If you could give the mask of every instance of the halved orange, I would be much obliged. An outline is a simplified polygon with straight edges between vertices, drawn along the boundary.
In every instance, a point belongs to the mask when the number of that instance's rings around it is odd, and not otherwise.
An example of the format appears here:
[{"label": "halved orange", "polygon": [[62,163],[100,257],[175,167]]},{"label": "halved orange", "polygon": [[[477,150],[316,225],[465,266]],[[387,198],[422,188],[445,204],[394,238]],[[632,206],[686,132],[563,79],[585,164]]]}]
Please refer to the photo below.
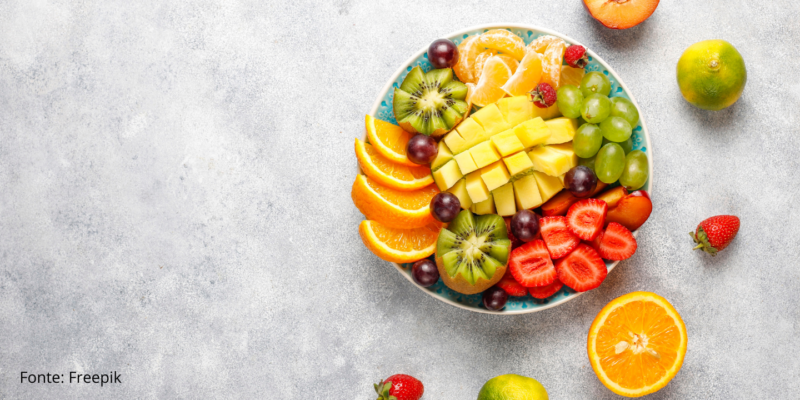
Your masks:
[{"label": "halved orange", "polygon": [[423,166],[411,167],[394,162],[384,157],[375,150],[373,146],[358,139],[355,139],[355,150],[357,158],[362,169],[366,175],[382,184],[395,189],[405,191],[417,190],[434,183],[430,168]]},{"label": "halved orange", "polygon": [[608,389],[622,396],[637,397],[656,392],[665,386],[680,371],[687,348],[687,333],[685,325],[678,313],[670,303],[662,297],[650,292],[633,292],[613,300],[602,309],[591,325],[588,336],[588,353],[591,364],[598,378]]},{"label": "halved orange", "polygon": [[430,203],[432,199],[439,191],[436,185],[432,184],[415,191],[400,191],[383,185],[365,175],[359,174],[354,182],[351,193],[352,200],[356,206],[368,219],[376,221],[389,227],[408,229],[422,227],[436,222],[430,211]]},{"label": "halved orange", "polygon": [[427,257],[434,253],[441,226],[432,224],[424,227],[411,229],[402,229],[387,227],[375,221],[365,220],[359,224],[359,234],[366,247],[380,258],[386,261],[400,263],[413,262]]},{"label": "halved orange", "polygon": [[507,54],[519,61],[525,56],[525,45],[523,40],[515,34],[505,29],[493,29],[479,35],[479,45],[483,48],[495,49],[505,54]]},{"label": "halved orange", "polygon": [[566,43],[560,38],[550,35],[544,35],[531,42],[527,48],[543,55],[542,64],[543,73],[541,81],[550,84],[554,89],[558,89],[560,81],[561,70],[563,57],[566,49]]},{"label": "halved orange", "polygon": [[539,82],[542,74],[542,56],[534,51],[528,51],[511,78],[500,88],[511,96],[525,95],[534,89]]},{"label": "halved orange", "polygon": [[481,76],[477,84],[468,84],[470,91],[468,96],[471,103],[482,107],[495,102],[505,96],[505,92],[500,87],[506,83],[512,74],[511,70],[500,57],[492,56],[485,62]]},{"label": "halved orange", "polygon": [[406,146],[412,135],[398,126],[388,122],[376,119],[369,115],[366,115],[365,120],[366,128],[369,141],[381,155],[394,162],[404,165],[414,167],[419,166],[408,159],[406,151]]},{"label": "halved orange", "polygon": [[571,67],[567,65],[562,65],[561,69],[560,84],[561,86],[568,85],[572,85],[580,88],[581,81],[585,74],[585,68],[577,68]]}]

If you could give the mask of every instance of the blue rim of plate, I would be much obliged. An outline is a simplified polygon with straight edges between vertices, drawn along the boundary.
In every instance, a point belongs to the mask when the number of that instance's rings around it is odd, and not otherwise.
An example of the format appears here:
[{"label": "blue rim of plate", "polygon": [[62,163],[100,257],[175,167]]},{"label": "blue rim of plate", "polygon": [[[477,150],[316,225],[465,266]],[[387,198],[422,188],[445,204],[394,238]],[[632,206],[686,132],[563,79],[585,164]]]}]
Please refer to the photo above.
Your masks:
[{"label": "blue rim of plate", "polygon": [[[440,301],[459,308],[475,312],[491,314],[510,315],[526,314],[545,310],[565,303],[583,294],[566,287],[547,299],[536,299],[528,295],[521,297],[510,297],[505,308],[499,311],[492,311],[482,307],[481,294],[469,295],[458,293],[446,287],[441,280],[429,288],[424,288],[416,284],[411,277],[411,264],[391,263],[412,285]],[[599,71],[607,75],[612,85],[610,97],[624,97],[630,100],[640,112],[639,125],[633,129],[633,150],[643,150],[648,156],[649,178],[643,189],[652,194],[653,167],[652,147],[648,131],[639,105],[630,91],[611,67],[591,50],[587,50],[589,61],[586,71]],[[423,48],[403,64],[393,75],[384,87],[369,113],[373,117],[396,124],[392,109],[393,88],[398,87],[410,70],[415,66],[419,66],[425,71],[429,71],[432,67],[427,58],[427,48]],[[543,35],[552,35],[561,38],[569,45],[583,45],[567,36],[557,32],[532,25],[508,23],[477,25],[443,36],[458,44],[469,36],[485,32],[491,29],[506,29],[518,35],[525,41],[526,45],[536,38]],[[609,274],[619,262],[606,262]],[[362,140],[366,140],[366,129],[362,136]],[[637,237],[638,230],[632,234]]]}]

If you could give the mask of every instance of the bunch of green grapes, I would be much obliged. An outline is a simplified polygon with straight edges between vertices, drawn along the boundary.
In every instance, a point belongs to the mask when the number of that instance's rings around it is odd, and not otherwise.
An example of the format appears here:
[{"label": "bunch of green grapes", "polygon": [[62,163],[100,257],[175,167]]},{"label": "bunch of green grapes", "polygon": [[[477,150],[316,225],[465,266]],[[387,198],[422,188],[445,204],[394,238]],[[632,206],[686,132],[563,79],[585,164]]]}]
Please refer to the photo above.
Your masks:
[{"label": "bunch of green grapes", "polygon": [[559,109],[564,116],[570,118],[582,118],[582,123],[573,140],[574,153],[580,158],[579,163],[592,169],[600,181],[610,184],[618,181],[629,190],[639,189],[646,183],[648,176],[648,162],[646,154],[638,150],[632,152],[632,130],[638,124],[639,112],[630,100],[620,97],[608,97],[611,91],[611,82],[602,72],[588,72],[581,81],[580,88],[570,85],[561,86],[557,92],[557,102]]}]

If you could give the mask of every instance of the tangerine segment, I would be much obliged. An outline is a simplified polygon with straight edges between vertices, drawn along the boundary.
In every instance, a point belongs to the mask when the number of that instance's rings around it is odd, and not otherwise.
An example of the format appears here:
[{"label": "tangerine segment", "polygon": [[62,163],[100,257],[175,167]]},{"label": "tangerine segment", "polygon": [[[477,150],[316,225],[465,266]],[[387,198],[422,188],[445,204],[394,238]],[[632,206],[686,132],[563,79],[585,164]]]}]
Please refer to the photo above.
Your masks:
[{"label": "tangerine segment", "polygon": [[478,81],[478,76],[474,74],[474,63],[481,52],[485,50],[478,42],[479,34],[466,38],[458,47],[459,53],[459,59],[453,70],[460,81],[464,83],[474,83]]},{"label": "tangerine segment", "polygon": [[370,115],[366,115],[365,120],[367,133],[369,141],[381,155],[394,162],[411,167],[419,166],[408,159],[406,151],[407,144],[411,137],[411,134],[394,124],[374,118]]},{"label": "tangerine segment", "polygon": [[517,60],[522,60],[525,55],[525,45],[523,39],[508,30],[500,29],[492,29],[480,35],[479,44],[485,48],[494,49],[511,56]]},{"label": "tangerine segment", "polygon": [[671,304],[661,296],[647,292],[634,292],[618,298],[606,305],[597,316],[591,326],[588,337],[588,353],[592,367],[600,380],[604,385],[617,394],[630,397],[637,397],[652,393],[661,389],[675,376],[680,369],[687,349],[687,337],[686,328],[680,316]]},{"label": "tangerine segment", "polygon": [[480,79],[476,85],[468,84],[471,88],[469,95],[470,102],[481,107],[491,104],[504,97],[505,93],[500,87],[506,83],[512,74],[511,70],[499,56],[492,56],[485,62]]},{"label": "tangerine segment", "polygon": [[403,191],[417,190],[434,183],[430,168],[422,166],[411,167],[394,162],[384,157],[371,145],[360,140],[355,139],[355,150],[357,158],[362,169],[366,175],[382,184],[395,189]]},{"label": "tangerine segment", "polygon": [[541,55],[533,51],[528,51],[511,78],[500,88],[511,96],[524,95],[533,90],[539,82],[542,74],[542,59]]},{"label": "tangerine segment", "polygon": [[496,51],[487,49],[479,52],[471,65],[471,76],[474,77],[474,81],[471,83],[474,83],[478,81],[482,72],[483,66],[488,58],[498,54]]},{"label": "tangerine segment", "polygon": [[542,82],[550,84],[554,89],[558,89],[560,80],[562,62],[566,47],[566,43],[560,38],[550,35],[545,35],[539,37],[530,43],[527,48],[543,55],[542,67],[543,69]]},{"label": "tangerine segment", "polygon": [[430,211],[430,203],[432,199],[439,191],[434,183],[421,189],[413,191],[402,191],[385,186],[366,176],[359,174],[352,187],[351,196],[355,205],[368,219],[376,221],[386,226],[391,227],[408,229],[422,227],[436,222]]},{"label": "tangerine segment", "polygon": [[567,65],[562,65],[561,69],[560,84],[561,86],[568,85],[572,85],[576,87],[580,87],[581,80],[585,74],[585,69],[581,68],[577,68],[571,67]]},{"label": "tangerine segment", "polygon": [[424,227],[411,229],[402,229],[387,227],[375,221],[365,220],[359,224],[359,234],[366,247],[380,258],[386,261],[400,263],[413,262],[427,257],[434,253],[441,226],[433,224]]}]

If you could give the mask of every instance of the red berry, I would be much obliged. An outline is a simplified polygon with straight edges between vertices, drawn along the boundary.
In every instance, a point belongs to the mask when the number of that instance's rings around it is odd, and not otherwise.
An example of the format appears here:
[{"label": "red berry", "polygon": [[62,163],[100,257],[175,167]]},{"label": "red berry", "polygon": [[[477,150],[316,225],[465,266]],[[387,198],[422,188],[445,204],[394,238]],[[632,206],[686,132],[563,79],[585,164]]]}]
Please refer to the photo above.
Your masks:
[{"label": "red berry", "polygon": [[603,282],[607,275],[607,267],[596,251],[588,245],[580,243],[576,249],[567,256],[557,262],[555,267],[557,271],[559,280],[570,288],[579,292],[584,292],[596,288]]},{"label": "red berry", "polygon": [[549,285],[540,287],[527,288],[531,296],[538,299],[544,299],[553,295],[563,288],[563,284],[560,280],[556,279]]},{"label": "red berry", "polygon": [[568,226],[571,232],[582,240],[591,241],[601,232],[605,223],[605,219],[608,207],[605,201],[596,199],[585,199],[577,202],[570,207],[567,214]]},{"label": "red berry", "polygon": [[700,249],[714,256],[720,251],[727,247],[737,234],[740,227],[740,221],[738,217],[731,215],[721,215],[709,218],[701,222],[698,226],[695,233],[689,233],[692,237],[697,245],[694,249]]},{"label": "red berry", "polygon": [[526,287],[539,287],[551,284],[556,278],[557,274],[544,241],[540,240],[534,240],[512,251],[510,255],[508,268],[517,282]]},{"label": "red berry", "polygon": [[567,225],[567,218],[563,216],[553,216],[551,217],[544,217],[540,219],[540,232],[549,252],[551,259],[558,259],[567,255],[580,244],[580,239],[573,234],[569,229]]},{"label": "red berry", "polygon": [[565,62],[570,66],[574,68],[584,68],[588,63],[588,56],[586,53],[586,48],[582,46],[578,45],[572,45],[566,49],[564,57]]},{"label": "red berry", "polygon": [[422,396],[424,392],[424,386],[420,381],[413,377],[403,374],[397,374],[391,376],[384,381],[374,385],[375,389],[378,394],[377,400],[389,400],[392,396],[398,400],[419,400]]},{"label": "red berry", "polygon": [[596,248],[597,252],[603,259],[612,260],[624,260],[629,258],[637,251],[637,243],[630,230],[620,224],[611,221],[607,227],[598,246]]},{"label": "red berry", "polygon": [[534,90],[530,92],[531,97],[534,104],[535,105],[540,108],[547,108],[551,106],[556,103],[557,97],[556,92],[550,84],[546,83],[540,83]]},{"label": "red berry", "polygon": [[527,295],[527,288],[516,281],[512,274],[511,275],[510,269],[506,269],[506,271],[503,278],[495,285],[507,292],[509,296],[517,297],[521,297]]}]

